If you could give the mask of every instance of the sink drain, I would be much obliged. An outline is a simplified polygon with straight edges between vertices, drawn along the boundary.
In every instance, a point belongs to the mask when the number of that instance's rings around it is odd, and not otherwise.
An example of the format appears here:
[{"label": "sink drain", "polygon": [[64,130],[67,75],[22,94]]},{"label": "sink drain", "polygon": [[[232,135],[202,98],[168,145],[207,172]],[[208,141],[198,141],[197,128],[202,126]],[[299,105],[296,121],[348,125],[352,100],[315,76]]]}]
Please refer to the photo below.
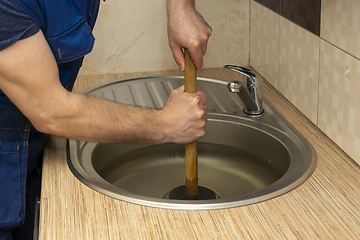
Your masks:
[{"label": "sink drain", "polygon": [[177,187],[172,190],[167,194],[165,195],[164,199],[184,200],[207,200],[220,199],[220,195],[214,191],[209,188],[202,186],[198,186],[198,194],[195,196],[190,196],[186,194],[186,187],[187,186],[184,185]]}]

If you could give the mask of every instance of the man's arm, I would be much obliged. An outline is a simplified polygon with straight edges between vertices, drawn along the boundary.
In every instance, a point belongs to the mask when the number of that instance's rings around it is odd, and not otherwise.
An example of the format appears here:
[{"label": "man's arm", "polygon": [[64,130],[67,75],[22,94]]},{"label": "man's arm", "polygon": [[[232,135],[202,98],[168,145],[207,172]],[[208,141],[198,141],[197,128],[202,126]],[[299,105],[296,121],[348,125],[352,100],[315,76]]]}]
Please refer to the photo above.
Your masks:
[{"label": "man's arm", "polygon": [[185,93],[183,87],[172,92],[166,105],[162,110],[147,109],[123,105],[107,100],[66,91],[60,83],[57,65],[50,49],[41,31],[34,35],[19,41],[0,52],[0,88],[28,118],[37,129],[42,132],[80,140],[99,142],[122,142],[162,143],[166,142],[187,143],[199,138],[205,133],[205,126],[207,109],[206,105],[207,99],[204,93],[191,94]]},{"label": "man's arm", "polygon": [[207,43],[212,31],[211,27],[195,9],[195,0],[167,0],[168,26],[168,33],[169,45],[172,51],[175,60],[181,70],[184,71],[185,63],[184,55],[182,49],[183,48],[187,48],[197,68],[200,69],[203,64],[203,56],[207,49]]}]

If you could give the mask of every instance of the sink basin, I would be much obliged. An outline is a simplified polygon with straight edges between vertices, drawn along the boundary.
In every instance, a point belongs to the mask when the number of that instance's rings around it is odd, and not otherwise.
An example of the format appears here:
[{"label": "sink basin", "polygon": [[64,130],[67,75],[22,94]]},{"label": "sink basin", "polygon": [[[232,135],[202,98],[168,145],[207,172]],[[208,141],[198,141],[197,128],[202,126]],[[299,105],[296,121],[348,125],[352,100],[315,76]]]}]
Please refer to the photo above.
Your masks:
[{"label": "sink basin", "polygon": [[[206,133],[198,142],[199,185],[212,190],[217,195],[217,199],[201,200],[181,200],[167,199],[171,190],[185,183],[185,170],[184,145],[172,144],[152,145],[146,144],[106,144],[80,141],[69,139],[68,144],[68,165],[75,176],[82,182],[91,188],[108,196],[133,203],[154,207],[191,210],[216,209],[236,207],[261,202],[284,194],[299,186],[309,178],[316,166],[316,154],[310,143],[275,110],[265,98],[263,104],[265,114],[257,117],[248,116],[242,111],[243,105],[237,95],[229,93],[226,86],[227,81],[217,79],[198,77],[198,89],[206,93],[209,98],[208,109],[209,109]],[[116,80],[98,85],[83,92],[84,94],[101,97],[126,104],[150,108],[160,109],[164,106],[171,91],[183,84],[183,76],[171,75],[154,75]]]}]

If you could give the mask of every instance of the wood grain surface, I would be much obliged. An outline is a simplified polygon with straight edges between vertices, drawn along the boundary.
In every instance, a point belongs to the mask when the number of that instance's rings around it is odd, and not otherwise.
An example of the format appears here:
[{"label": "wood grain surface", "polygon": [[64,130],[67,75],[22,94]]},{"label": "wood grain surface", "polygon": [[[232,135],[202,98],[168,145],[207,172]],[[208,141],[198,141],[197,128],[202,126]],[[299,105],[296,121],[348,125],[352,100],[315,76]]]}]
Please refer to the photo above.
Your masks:
[{"label": "wood grain surface", "polygon": [[[95,192],[77,180],[69,170],[66,160],[66,140],[58,137],[52,137],[45,151],[43,171],[39,240],[59,240],[72,239],[76,240],[91,239],[95,240],[110,239],[193,239],[293,239],[360,239],[360,167],[277,92],[265,82],[263,92],[264,97],[271,102],[286,119],[292,124],[311,142],[315,149],[318,157],[318,165],[312,176],[302,185],[289,193],[265,202],[242,207],[220,210],[190,211],[161,209],[137,205],[117,200]],[[79,77],[74,90],[78,92],[99,83],[114,79],[139,75],[156,74],[182,74],[176,71],[88,76]],[[229,80],[240,79],[237,73],[223,69],[207,69],[198,71],[198,76],[207,76]]]},{"label": "wood grain surface", "polygon": [[[192,197],[196,197],[198,194],[198,145],[196,141],[189,143],[185,144],[185,188],[186,196]],[[190,93],[197,93],[197,69],[189,53],[188,49],[184,49],[185,60],[184,83],[184,88],[185,92]]]}]

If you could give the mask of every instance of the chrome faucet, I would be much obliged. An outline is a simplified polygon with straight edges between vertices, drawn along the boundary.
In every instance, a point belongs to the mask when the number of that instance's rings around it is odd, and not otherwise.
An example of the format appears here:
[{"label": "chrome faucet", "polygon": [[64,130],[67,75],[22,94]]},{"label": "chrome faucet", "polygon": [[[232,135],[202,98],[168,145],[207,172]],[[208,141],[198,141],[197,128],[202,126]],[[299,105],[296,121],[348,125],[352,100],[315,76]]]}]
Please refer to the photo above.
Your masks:
[{"label": "chrome faucet", "polygon": [[237,81],[232,81],[228,83],[228,88],[230,92],[237,93],[243,103],[245,107],[244,112],[249,115],[254,116],[258,116],[263,115],[264,111],[262,107],[262,80],[257,78],[255,74],[249,69],[243,67],[232,65],[225,65],[224,68],[230,69],[237,72],[242,74],[243,76],[244,83]]}]

